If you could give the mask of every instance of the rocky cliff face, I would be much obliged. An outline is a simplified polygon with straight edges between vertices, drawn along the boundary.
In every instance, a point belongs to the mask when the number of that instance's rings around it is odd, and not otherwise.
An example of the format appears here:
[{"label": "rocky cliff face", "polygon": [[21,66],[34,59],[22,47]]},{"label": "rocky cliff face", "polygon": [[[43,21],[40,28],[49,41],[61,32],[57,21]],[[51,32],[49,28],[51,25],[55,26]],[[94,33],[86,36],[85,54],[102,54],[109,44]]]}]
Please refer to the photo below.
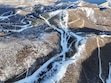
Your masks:
[{"label": "rocky cliff face", "polygon": [[[5,1],[0,7],[0,44],[0,83],[4,82],[5,83],[61,83],[110,83],[111,77],[110,75],[111,71],[110,67],[111,57],[111,50],[110,52],[111,44],[111,9],[102,7],[95,4],[91,4],[86,2],[71,2],[67,3],[63,2],[57,2],[52,5],[48,6],[44,5],[33,0],[31,1],[32,5],[28,5],[29,1],[27,2],[22,0],[22,1],[18,3],[18,1],[14,0],[13,3],[9,1]],[[5,6],[10,3],[11,6]],[[1,0],[0,4],[4,2]],[[17,4],[22,4],[22,5]]]}]

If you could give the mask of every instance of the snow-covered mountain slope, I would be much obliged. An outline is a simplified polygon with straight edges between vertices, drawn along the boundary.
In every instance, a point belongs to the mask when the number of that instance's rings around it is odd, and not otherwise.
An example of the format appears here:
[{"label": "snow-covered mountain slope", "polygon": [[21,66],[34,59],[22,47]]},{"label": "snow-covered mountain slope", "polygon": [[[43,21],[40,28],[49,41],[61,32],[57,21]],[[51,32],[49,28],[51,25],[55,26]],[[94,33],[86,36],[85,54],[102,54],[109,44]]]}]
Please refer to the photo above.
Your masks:
[{"label": "snow-covered mountain slope", "polygon": [[111,9],[101,7],[97,5],[84,2],[77,2],[57,2],[54,4],[49,6],[45,6],[41,4],[30,7],[33,9],[28,14],[26,13],[22,15],[20,12],[21,10],[25,12],[25,9],[28,10],[27,7],[19,8],[14,8],[10,7],[2,6],[1,10],[5,9],[0,14],[0,81],[6,83],[111,83],[111,75],[110,77],[111,70],[110,66],[111,60],[111,50],[110,52],[111,44],[111,14],[110,16]]}]

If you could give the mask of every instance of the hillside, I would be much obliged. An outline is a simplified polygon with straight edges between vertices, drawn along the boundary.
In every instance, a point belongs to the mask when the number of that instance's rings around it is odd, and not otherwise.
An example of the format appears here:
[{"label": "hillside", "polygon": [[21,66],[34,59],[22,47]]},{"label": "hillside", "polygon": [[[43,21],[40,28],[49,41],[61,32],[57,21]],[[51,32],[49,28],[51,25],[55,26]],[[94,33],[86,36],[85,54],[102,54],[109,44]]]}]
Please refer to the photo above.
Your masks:
[{"label": "hillside", "polygon": [[111,50],[110,52],[111,46],[111,9],[107,4],[107,7],[103,5],[92,4],[87,2],[82,1],[72,2],[64,2],[52,0],[44,0],[40,1],[34,0],[13,0],[13,2],[10,0],[6,1],[0,0],[0,57],[0,83],[111,83]]}]

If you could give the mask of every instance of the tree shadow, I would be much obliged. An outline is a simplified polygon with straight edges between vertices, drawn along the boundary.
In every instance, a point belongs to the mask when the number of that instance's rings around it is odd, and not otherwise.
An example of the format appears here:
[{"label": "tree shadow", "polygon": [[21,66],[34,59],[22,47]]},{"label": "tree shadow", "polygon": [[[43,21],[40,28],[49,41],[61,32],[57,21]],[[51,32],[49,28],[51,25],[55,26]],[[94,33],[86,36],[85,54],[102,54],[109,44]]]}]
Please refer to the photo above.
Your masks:
[{"label": "tree shadow", "polygon": [[27,74],[27,70],[25,73],[25,70],[23,74],[19,76],[19,75],[14,76],[3,83],[14,83],[14,82],[22,79],[26,77],[26,74],[28,76],[32,75],[36,70],[40,68],[41,64],[42,65],[51,58],[55,56],[55,55],[59,53],[57,49],[52,49],[54,50],[47,55],[36,59],[35,63],[30,67],[28,71],[28,75]]},{"label": "tree shadow", "polygon": [[98,30],[93,28],[85,27],[81,28],[71,28],[69,29],[75,33],[81,32],[87,34],[91,34],[102,35],[106,34],[107,35],[111,35],[111,31],[103,31],[105,30],[101,31],[103,30]]},{"label": "tree shadow", "polygon": [[[99,80],[98,82],[101,83],[98,76],[98,60],[96,55],[97,51],[96,49],[95,51],[90,58],[86,60],[83,64],[83,68],[85,69],[83,69],[81,75],[80,79],[81,77],[81,82],[79,83],[87,83],[87,80],[86,82],[85,77],[83,71],[84,70],[84,71],[90,82],[88,83],[95,83],[93,82],[92,81],[96,79]],[[49,33],[53,31],[53,29],[46,29],[47,25],[45,23],[43,26],[35,27],[28,29],[25,30],[21,32],[14,32],[8,31],[10,32],[5,32],[3,33],[7,35],[6,36],[12,37],[20,39],[31,39],[30,35],[36,35],[36,37],[40,36],[40,33],[44,32]],[[60,6],[54,7],[56,6],[50,6],[36,5],[33,7],[35,12],[33,12],[29,14],[26,15],[26,17],[31,17],[29,16],[33,15],[33,18],[37,18],[41,19],[38,16],[38,14],[44,13],[57,10],[60,9],[65,9],[67,7],[67,3],[66,5]],[[53,51],[46,56],[38,58],[34,64],[33,64],[31,68],[29,68],[29,76],[48,60],[52,57],[58,53],[55,49]],[[21,23],[21,20],[25,18],[25,16],[17,14],[18,15],[15,15],[8,18],[10,19],[0,20],[0,23],[7,23],[5,24],[10,23],[10,24],[12,23],[24,25],[25,24]],[[0,15],[6,12],[5,16],[12,13],[13,14],[15,14],[16,10],[19,9],[18,7],[17,9],[9,6],[5,7],[6,6],[1,4],[0,9]],[[74,30],[74,32],[79,32],[90,33],[88,34],[93,33],[98,34],[103,31],[96,30],[94,29],[85,28],[83,29]],[[25,77],[26,75],[26,73],[23,74],[23,75],[17,78],[16,77],[18,76],[14,76],[14,77],[10,79],[3,83],[13,83],[13,82],[21,79]],[[5,29],[9,28],[13,29],[15,27],[9,26],[4,26]],[[26,25],[28,23],[26,19],[25,21]],[[103,49],[102,53],[103,52],[102,54],[106,55],[105,54]],[[20,27],[16,27],[16,29],[20,29]],[[111,33],[109,32],[105,32],[109,34]],[[93,78],[93,76],[96,76],[96,78]],[[106,60],[105,64],[108,63]],[[110,54],[111,54],[111,52],[107,53]],[[111,57],[107,58],[110,59]],[[108,68],[105,69],[108,70]],[[91,73],[92,71],[93,73],[93,74]],[[93,67],[94,69],[91,68]],[[107,72],[102,72],[105,73]],[[95,82],[96,83],[97,83],[97,81]],[[42,8],[43,6],[43,10]],[[21,7],[20,9],[22,9]],[[2,42],[1,40],[0,42]],[[92,62],[89,62],[90,61]],[[93,62],[95,63],[92,63]]]},{"label": "tree shadow", "polygon": [[[21,9],[21,10],[24,8],[14,8],[10,6],[4,5],[1,4],[0,7],[0,33],[3,33],[3,35],[0,35],[0,40],[2,40],[5,38],[5,40],[7,36],[11,38],[24,39],[33,39],[33,37],[40,37],[40,34],[43,33],[50,33],[54,31],[54,30],[47,25],[48,24],[43,23],[43,25],[35,26],[32,25],[32,24],[29,24],[29,21],[31,21],[31,20],[28,19],[32,19],[33,22],[34,19],[35,23],[37,19],[41,20],[43,20],[39,18],[38,15],[39,14],[43,13],[43,11],[44,11],[46,7],[44,5],[40,5],[40,4],[34,6],[33,8],[35,8],[34,11],[33,13],[33,11],[30,13],[25,15],[25,16],[20,14],[16,14],[16,15],[14,14],[18,11],[17,10]],[[19,32],[16,32],[22,29],[25,28],[27,28]],[[41,10],[39,7],[43,7],[45,8]],[[7,17],[5,16],[9,16],[8,18],[4,19],[4,17]],[[28,24],[30,25],[28,26],[27,26]],[[25,26],[27,27],[22,27]],[[10,16],[11,15],[13,16]],[[3,41],[0,41],[1,42]],[[4,41],[3,42],[4,44]]]},{"label": "tree shadow", "polygon": [[[98,62],[99,64],[98,57],[98,49],[95,49],[90,57],[82,63],[82,69],[78,83],[102,83],[102,82],[99,77],[99,66]],[[108,77],[109,66],[109,62],[111,62],[111,50],[110,52],[111,47],[111,43],[106,44],[104,47],[99,48],[101,49],[101,50],[100,54],[101,53],[100,57],[101,55],[102,67],[102,77],[104,80],[105,82]]]},{"label": "tree shadow", "polygon": [[[7,43],[7,42],[2,41],[6,39],[6,37],[20,39],[27,39],[33,41],[33,38],[37,38],[42,36],[39,35],[42,33],[46,33],[50,34],[50,33],[55,31],[51,28],[48,28],[50,27],[46,24],[41,25],[43,26],[39,26],[35,27],[37,26],[30,28],[26,29],[20,32],[16,32],[10,31],[9,32],[1,30],[0,32],[2,32],[5,34],[2,36],[0,36],[0,42]],[[25,18],[26,17],[31,17],[29,16],[33,15],[33,11],[32,13],[28,14],[25,16],[18,14],[17,14],[6,19],[2,19],[2,21],[0,18],[0,22],[1,26],[0,24],[0,29],[14,29],[14,27],[7,25],[9,23],[10,24],[12,23],[21,25],[25,25],[26,24],[21,23],[21,20]],[[52,52],[51,52],[47,55],[42,56],[44,57],[37,58],[35,63],[30,67],[28,73],[29,71],[28,76],[29,76],[33,74],[37,69],[47,61],[58,53],[58,50],[57,49],[53,49]],[[17,9],[19,8],[14,8],[10,6],[4,5],[1,4],[0,7],[0,16],[6,16],[11,14],[15,14]],[[25,78],[26,74],[26,72],[22,75],[20,76],[16,75],[18,76],[14,76],[8,80],[2,83],[11,83],[12,83],[23,78]],[[27,25],[27,20],[25,20],[25,22]],[[16,29],[20,29],[19,27],[17,28],[16,26]],[[39,18],[37,17],[32,17],[35,18]],[[10,42],[13,41],[12,39]],[[1,83],[3,82],[0,81],[0,82]],[[35,12],[38,13],[40,12]],[[32,37],[33,35],[34,37]],[[26,71],[25,69],[24,71]],[[6,25],[3,25],[4,24]]]}]

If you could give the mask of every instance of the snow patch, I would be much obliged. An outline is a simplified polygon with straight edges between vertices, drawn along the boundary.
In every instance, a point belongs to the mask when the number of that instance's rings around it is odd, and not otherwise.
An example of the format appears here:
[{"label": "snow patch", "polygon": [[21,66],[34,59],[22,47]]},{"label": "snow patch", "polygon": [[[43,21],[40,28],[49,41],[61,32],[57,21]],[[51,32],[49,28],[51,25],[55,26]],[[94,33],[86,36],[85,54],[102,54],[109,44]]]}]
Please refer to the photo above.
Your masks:
[{"label": "snow patch", "polygon": [[[83,43],[85,43],[85,37],[83,37],[79,36],[72,32],[68,30],[67,25],[68,19],[68,15],[67,11],[57,11],[54,15],[50,14],[51,17],[50,17],[46,19],[40,15],[41,18],[51,27],[55,30],[59,32],[60,34],[61,42],[60,42],[62,49],[61,53],[56,55],[56,56],[52,58],[45,63],[33,74],[32,75],[21,80],[14,83],[32,83],[36,82],[47,83],[56,83],[56,82],[58,83],[62,78],[64,75],[69,64],[76,63],[76,62],[81,55],[81,52],[79,51],[83,51],[82,50],[85,45],[83,44],[82,43],[80,48],[79,44],[80,42]],[[68,42],[71,36],[74,36],[75,39],[73,40],[74,42],[76,38],[76,42],[77,41],[75,45],[76,45],[77,52],[76,55],[75,53],[73,57],[67,60],[66,54],[70,49],[72,45],[72,42],[69,46]],[[59,15],[59,19],[61,27],[59,28],[53,25],[52,26],[48,20],[53,16],[57,14]]]},{"label": "snow patch", "polygon": [[111,35],[101,35],[102,38],[109,37],[111,37]]},{"label": "snow patch", "polygon": [[98,50],[98,54],[99,66],[99,78],[101,79],[102,83],[105,83],[104,79],[102,77],[102,63],[101,58],[100,54],[101,56],[100,52],[100,48],[99,39],[100,38],[96,37],[97,41]]},{"label": "snow patch", "polygon": [[109,8],[110,6],[111,8],[111,0],[107,0]]},{"label": "snow patch", "polygon": [[2,21],[6,19],[10,19],[8,18],[16,15],[17,14],[13,14],[13,11],[9,11],[7,12],[6,12],[0,15],[0,20],[2,20]]},{"label": "snow patch", "polygon": [[86,15],[88,18],[89,19],[93,22],[96,23],[96,20],[94,14],[94,10],[91,8],[85,7],[80,8],[82,9],[82,12],[83,10],[86,14]]},{"label": "snow patch", "polygon": [[107,78],[106,83],[111,83],[111,63],[109,63],[109,71],[108,80]]}]

